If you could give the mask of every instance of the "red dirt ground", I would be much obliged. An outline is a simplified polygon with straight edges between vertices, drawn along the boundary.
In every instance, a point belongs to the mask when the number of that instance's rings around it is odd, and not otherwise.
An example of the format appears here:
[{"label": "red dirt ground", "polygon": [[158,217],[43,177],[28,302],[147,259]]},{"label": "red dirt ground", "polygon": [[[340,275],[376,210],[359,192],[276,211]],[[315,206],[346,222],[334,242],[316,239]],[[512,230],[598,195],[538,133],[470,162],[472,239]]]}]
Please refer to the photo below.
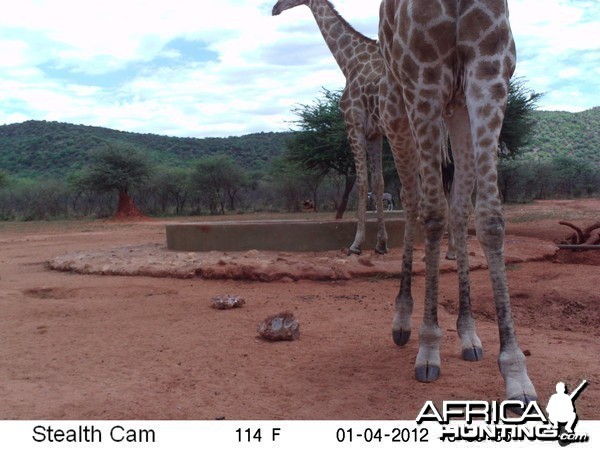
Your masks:
[{"label": "red dirt ground", "polygon": [[[148,220],[139,222],[87,221],[0,224],[0,419],[347,419],[414,419],[426,400],[476,399],[503,400],[505,387],[497,368],[498,336],[488,274],[483,268],[472,272],[472,293],[479,333],[486,353],[481,363],[462,362],[456,330],[456,273],[442,274],[439,320],[444,333],[441,378],[433,384],[420,384],[414,379],[413,366],[417,350],[416,338],[402,349],[392,343],[390,330],[398,279],[374,276],[334,281],[291,280],[287,278],[272,282],[120,276],[86,275],[51,270],[45,265],[50,259],[69,253],[148,244],[165,245],[164,221]],[[511,263],[507,268],[520,347],[528,354],[528,370],[538,392],[540,404],[544,407],[559,380],[574,388],[584,377],[590,384],[575,403],[580,419],[600,419],[600,289],[600,267],[597,252],[561,254],[541,261]],[[600,219],[600,200],[546,201],[507,207],[507,239],[533,238],[550,243],[571,233],[557,222],[563,219],[584,226]],[[266,342],[257,337],[256,325],[266,316],[288,309],[300,320],[300,339],[292,342]],[[230,293],[243,296],[247,303],[238,310],[211,309],[211,296]],[[422,316],[423,276],[418,274],[414,282],[415,312],[413,326],[417,327]],[[315,255],[291,255],[301,260]]]}]

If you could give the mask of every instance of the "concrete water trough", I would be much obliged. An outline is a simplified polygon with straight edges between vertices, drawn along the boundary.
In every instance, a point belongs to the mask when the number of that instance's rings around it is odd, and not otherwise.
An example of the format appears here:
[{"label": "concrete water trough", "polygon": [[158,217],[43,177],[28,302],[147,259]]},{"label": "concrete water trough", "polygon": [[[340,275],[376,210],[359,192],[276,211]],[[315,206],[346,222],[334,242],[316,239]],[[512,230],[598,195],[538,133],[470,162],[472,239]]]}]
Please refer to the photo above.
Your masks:
[{"label": "concrete water trough", "polygon": [[[199,251],[244,251],[253,250],[301,252],[339,250],[351,246],[356,232],[356,219],[328,220],[308,220],[259,220],[185,223],[166,225],[167,246],[169,250],[194,252]],[[402,245],[405,222],[402,213],[386,213],[386,228],[388,236],[388,247],[398,247]],[[367,220],[366,240],[362,250],[371,250],[375,248],[377,228],[377,220],[370,216]],[[417,239],[422,238],[418,234]]]}]

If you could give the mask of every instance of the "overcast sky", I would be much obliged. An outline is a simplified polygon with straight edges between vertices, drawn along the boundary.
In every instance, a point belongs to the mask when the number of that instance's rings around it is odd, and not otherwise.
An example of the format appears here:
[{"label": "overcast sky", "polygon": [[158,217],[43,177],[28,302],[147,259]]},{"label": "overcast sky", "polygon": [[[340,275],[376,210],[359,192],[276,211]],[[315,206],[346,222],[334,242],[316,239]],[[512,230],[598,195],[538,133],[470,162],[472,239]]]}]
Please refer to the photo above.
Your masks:
[{"label": "overcast sky", "polygon": [[[0,19],[0,125],[33,119],[101,126],[127,131],[197,137],[240,135],[260,131],[285,131],[292,126],[294,105],[311,103],[323,88],[336,89],[344,87],[344,79],[323,40],[308,7],[302,6],[271,17],[274,0],[18,0],[4,6]],[[512,26],[518,49],[517,76],[525,77],[529,88],[546,94],[540,104],[541,109],[579,111],[600,105],[600,0],[509,0]],[[376,38],[380,0],[334,0],[337,10],[363,34]]]}]

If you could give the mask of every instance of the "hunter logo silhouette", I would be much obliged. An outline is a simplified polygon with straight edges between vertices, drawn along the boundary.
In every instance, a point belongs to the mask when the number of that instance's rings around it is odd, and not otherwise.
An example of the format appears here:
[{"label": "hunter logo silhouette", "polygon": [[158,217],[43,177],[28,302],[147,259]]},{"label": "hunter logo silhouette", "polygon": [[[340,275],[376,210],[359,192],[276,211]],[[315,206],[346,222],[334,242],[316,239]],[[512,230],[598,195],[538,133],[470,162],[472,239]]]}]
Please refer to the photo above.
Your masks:
[{"label": "hunter logo silhouette", "polygon": [[564,441],[561,437],[563,431],[570,435],[574,435],[574,428],[578,418],[575,408],[575,401],[581,392],[587,385],[587,380],[583,380],[575,390],[569,394],[566,387],[565,383],[561,382],[556,384],[556,393],[550,397],[546,410],[548,414],[548,418],[553,425],[558,429],[560,434],[559,441]]}]

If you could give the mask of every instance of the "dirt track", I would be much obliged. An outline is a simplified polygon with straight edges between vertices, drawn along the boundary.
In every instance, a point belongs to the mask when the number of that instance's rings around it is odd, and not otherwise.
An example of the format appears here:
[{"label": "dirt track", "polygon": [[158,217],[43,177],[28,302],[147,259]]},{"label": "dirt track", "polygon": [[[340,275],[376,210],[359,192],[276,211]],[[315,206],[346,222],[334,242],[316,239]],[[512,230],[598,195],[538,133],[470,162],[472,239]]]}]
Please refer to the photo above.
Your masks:
[{"label": "dirt track", "polygon": [[[404,349],[392,344],[390,328],[398,279],[372,277],[323,282],[307,280],[262,282],[122,276],[85,275],[48,270],[46,261],[68,253],[147,244],[164,245],[164,226],[159,220],[130,223],[96,222],[0,223],[0,419],[244,419],[414,419],[425,400],[466,399],[503,400],[504,386],[497,368],[498,337],[487,271],[478,269],[472,273],[472,292],[479,332],[486,354],[482,363],[462,362],[455,330],[456,274],[442,274],[439,321],[444,333],[441,379],[432,384],[417,383],[412,372],[418,344],[414,338]],[[528,370],[544,407],[558,380],[573,388],[584,377],[591,383],[576,402],[580,419],[600,419],[600,289],[600,261],[596,254],[569,255],[570,264],[548,260],[510,264],[507,269],[520,346],[528,352]],[[565,236],[570,231],[556,223],[563,218],[583,225],[599,219],[600,200],[542,202],[507,208],[507,234],[548,241]],[[301,338],[294,342],[268,343],[257,338],[256,325],[266,316],[282,310],[292,310],[300,321]],[[244,308],[227,311],[210,308],[210,297],[226,293],[242,295],[246,301]],[[415,309],[414,327],[421,321],[424,279],[418,274],[414,283]]]}]

